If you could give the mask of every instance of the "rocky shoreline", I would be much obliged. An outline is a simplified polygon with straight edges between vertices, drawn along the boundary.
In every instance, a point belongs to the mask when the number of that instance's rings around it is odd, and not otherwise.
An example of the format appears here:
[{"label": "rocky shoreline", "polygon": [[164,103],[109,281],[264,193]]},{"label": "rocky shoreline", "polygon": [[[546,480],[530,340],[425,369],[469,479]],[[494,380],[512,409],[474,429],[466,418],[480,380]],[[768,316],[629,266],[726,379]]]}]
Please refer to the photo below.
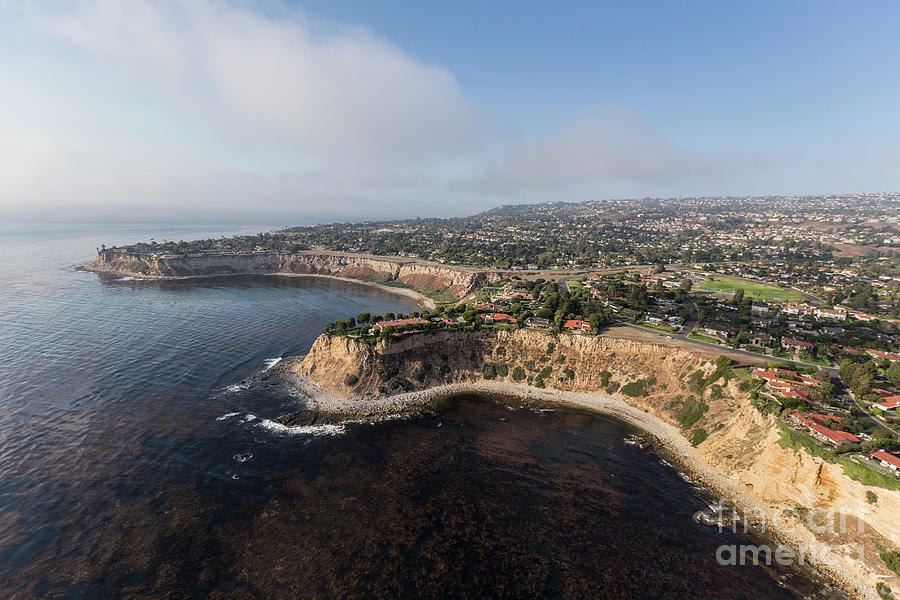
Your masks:
[{"label": "rocky shoreline", "polygon": [[798,535],[794,531],[772,525],[772,519],[765,517],[767,511],[725,475],[715,470],[702,459],[697,451],[677,428],[650,414],[621,400],[603,395],[534,388],[526,385],[492,381],[447,384],[413,392],[387,396],[341,397],[326,391],[315,382],[285,365],[276,374],[307,395],[314,404],[317,423],[329,423],[384,419],[434,406],[454,396],[473,393],[514,398],[522,400],[561,404],[586,409],[621,420],[648,434],[677,464],[678,468],[709,491],[726,500],[747,518],[748,524],[757,531],[789,547],[838,588],[853,598],[879,599],[873,587],[834,558],[833,549],[815,539]]}]

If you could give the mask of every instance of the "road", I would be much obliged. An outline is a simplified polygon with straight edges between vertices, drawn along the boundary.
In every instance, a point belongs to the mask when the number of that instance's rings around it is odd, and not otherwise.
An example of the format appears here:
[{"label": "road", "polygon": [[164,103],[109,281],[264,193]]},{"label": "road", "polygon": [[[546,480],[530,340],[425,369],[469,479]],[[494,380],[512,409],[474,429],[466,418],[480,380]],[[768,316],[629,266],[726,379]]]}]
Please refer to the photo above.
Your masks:
[{"label": "road", "polygon": [[847,393],[856,406],[868,419],[873,425],[879,428],[891,433],[893,437],[900,438],[900,434],[895,431],[880,421],[873,415],[858,401],[853,392],[848,389]]}]

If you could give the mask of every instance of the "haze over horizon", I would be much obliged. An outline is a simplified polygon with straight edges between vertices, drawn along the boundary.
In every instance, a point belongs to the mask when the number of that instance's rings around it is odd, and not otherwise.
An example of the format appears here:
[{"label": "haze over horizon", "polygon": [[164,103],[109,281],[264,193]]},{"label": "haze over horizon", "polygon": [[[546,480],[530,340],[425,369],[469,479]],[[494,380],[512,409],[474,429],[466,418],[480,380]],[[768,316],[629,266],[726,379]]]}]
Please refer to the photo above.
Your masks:
[{"label": "haze over horizon", "polygon": [[0,78],[7,93],[0,95],[0,216],[212,217],[286,221],[412,216],[461,216],[505,204],[650,196],[820,194],[900,190],[900,44],[893,30],[900,16],[900,4],[876,1],[867,11],[839,2],[756,3],[742,6],[710,2],[621,4],[576,2],[565,7],[464,3],[438,6],[400,1],[384,7],[356,0],[308,2],[179,0],[76,0],[48,5],[0,1]]}]

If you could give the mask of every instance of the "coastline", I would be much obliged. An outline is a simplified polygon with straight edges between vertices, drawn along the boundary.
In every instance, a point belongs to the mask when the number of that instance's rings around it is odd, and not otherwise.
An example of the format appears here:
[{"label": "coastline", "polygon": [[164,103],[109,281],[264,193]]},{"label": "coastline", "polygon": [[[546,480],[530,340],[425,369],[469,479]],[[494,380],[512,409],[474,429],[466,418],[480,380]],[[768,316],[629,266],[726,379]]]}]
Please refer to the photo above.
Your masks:
[{"label": "coastline", "polygon": [[851,598],[878,598],[869,585],[835,559],[833,551],[810,535],[801,535],[802,531],[780,527],[776,518],[724,474],[717,471],[700,457],[697,451],[676,427],[649,413],[618,399],[599,394],[555,390],[505,382],[485,381],[447,384],[418,391],[389,396],[348,398],[331,394],[304,375],[282,368],[276,374],[309,397],[319,415],[327,420],[349,421],[386,418],[411,410],[431,406],[446,398],[463,394],[484,394],[566,405],[613,417],[639,429],[650,436],[673,460],[677,467],[709,491],[726,500],[740,512],[750,527],[790,548],[820,575]]},{"label": "coastline", "polygon": [[102,271],[91,269],[89,264],[78,266],[75,270],[103,275],[110,275],[118,277],[130,277],[137,281],[143,280],[152,281],[172,281],[229,277],[251,276],[303,278],[302,277],[331,279],[348,283],[376,288],[380,290],[404,296],[416,301],[420,307],[426,310],[434,310],[437,304],[425,295],[406,287],[390,286],[374,282],[335,275],[311,273],[292,273],[284,272],[262,273],[229,273],[205,275],[165,276],[140,274],[124,271]]}]

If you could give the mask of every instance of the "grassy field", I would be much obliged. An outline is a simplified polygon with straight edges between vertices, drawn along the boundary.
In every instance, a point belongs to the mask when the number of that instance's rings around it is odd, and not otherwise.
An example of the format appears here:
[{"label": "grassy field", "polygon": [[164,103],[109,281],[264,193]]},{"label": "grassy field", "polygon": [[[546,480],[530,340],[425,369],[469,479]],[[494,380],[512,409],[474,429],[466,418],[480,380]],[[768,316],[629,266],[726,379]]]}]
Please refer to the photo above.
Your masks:
[{"label": "grassy field", "polygon": [[720,340],[712,337],[707,336],[697,333],[690,333],[687,337],[695,340],[714,344],[718,344]]},{"label": "grassy field", "polygon": [[569,291],[573,291],[583,287],[582,281],[578,280],[571,279],[566,281],[566,284]]},{"label": "grassy field", "polygon": [[697,291],[709,291],[732,294],[739,288],[744,288],[745,297],[756,299],[787,302],[803,300],[803,296],[794,290],[761,283],[746,281],[724,276],[714,276],[693,285],[693,289]]}]

